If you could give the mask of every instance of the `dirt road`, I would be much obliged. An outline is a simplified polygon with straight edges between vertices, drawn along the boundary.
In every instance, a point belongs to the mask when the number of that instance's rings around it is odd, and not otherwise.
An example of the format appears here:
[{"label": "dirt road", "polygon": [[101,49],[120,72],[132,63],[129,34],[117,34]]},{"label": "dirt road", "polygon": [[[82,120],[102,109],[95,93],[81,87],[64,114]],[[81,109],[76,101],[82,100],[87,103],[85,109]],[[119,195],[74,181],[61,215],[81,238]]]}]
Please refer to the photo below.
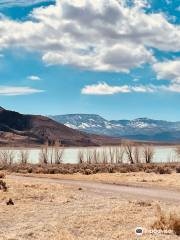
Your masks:
[{"label": "dirt road", "polygon": [[[46,183],[61,184],[66,185],[75,186],[88,189],[88,191],[103,195],[107,195],[115,196],[119,195],[124,198],[131,199],[137,199],[144,200],[148,199],[151,200],[156,200],[168,202],[180,202],[180,192],[173,190],[158,189],[153,187],[141,187],[129,186],[110,184],[101,183],[89,181],[71,180],[44,178],[46,177],[34,177],[28,176],[28,177],[32,182],[36,182],[37,181],[41,183]],[[25,176],[9,175],[8,178],[17,180],[22,181],[23,179],[27,179],[27,177]]]}]

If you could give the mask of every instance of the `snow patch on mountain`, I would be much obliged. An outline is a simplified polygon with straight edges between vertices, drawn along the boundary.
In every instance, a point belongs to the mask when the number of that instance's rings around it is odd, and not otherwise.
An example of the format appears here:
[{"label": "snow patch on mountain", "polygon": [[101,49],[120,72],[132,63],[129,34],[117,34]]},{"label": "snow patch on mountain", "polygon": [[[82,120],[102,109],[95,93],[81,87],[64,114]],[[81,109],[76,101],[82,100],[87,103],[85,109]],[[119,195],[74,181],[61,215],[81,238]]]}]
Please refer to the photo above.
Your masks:
[{"label": "snow patch on mountain", "polygon": [[121,136],[125,137],[127,136],[131,138],[140,139],[153,139],[152,135],[159,136],[166,136],[175,135],[180,137],[177,132],[180,132],[180,122],[170,122],[161,120],[157,120],[145,118],[140,118],[132,120],[113,120],[109,121],[96,114],[68,114],[70,115],[65,115],[49,116],[53,119],[58,122],[62,123],[71,128],[81,130],[89,133],[93,133],[103,135],[107,135],[117,137],[121,137]]}]

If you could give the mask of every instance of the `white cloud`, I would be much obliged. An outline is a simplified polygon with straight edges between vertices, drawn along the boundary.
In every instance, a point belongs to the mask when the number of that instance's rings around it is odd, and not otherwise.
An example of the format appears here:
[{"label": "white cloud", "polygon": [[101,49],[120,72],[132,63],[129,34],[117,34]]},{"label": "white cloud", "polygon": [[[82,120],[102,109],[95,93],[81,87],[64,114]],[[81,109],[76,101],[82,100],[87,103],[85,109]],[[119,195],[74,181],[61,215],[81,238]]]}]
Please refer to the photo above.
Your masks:
[{"label": "white cloud", "polygon": [[32,75],[33,76],[28,76],[28,79],[34,81],[38,81],[42,79],[38,76]]},{"label": "white cloud", "polygon": [[128,43],[124,44],[118,44],[110,48],[105,50],[101,49],[97,56],[95,52],[88,55],[83,55],[75,53],[65,53],[65,55],[60,52],[50,52],[46,53],[43,57],[43,61],[50,65],[59,64],[70,64],[82,68],[91,69],[99,71],[107,71],[124,72],[128,73],[130,69],[137,67],[148,62],[154,62],[155,60],[150,52],[142,46]]},{"label": "white cloud", "polygon": [[179,83],[180,85],[180,60],[176,59],[178,60],[172,60],[168,61],[160,62],[155,63],[153,66],[154,71],[157,73],[157,79],[162,80],[160,79],[170,80],[174,82],[175,83]]},{"label": "white cloud", "polygon": [[0,86],[0,95],[3,96],[11,96],[26,95],[37,93],[43,92],[43,90],[36,89],[29,87],[24,87],[8,86]]},{"label": "white cloud", "polygon": [[112,95],[118,93],[126,93],[130,92],[130,90],[128,86],[127,85],[121,86],[111,86],[106,83],[97,83],[99,84],[89,85],[85,86],[82,90],[82,94],[95,95]]},{"label": "white cloud", "polygon": [[4,58],[4,54],[1,54],[0,52],[0,58]]},{"label": "white cloud", "polygon": [[133,0],[133,3],[135,7],[139,9],[146,8],[150,8],[151,6],[150,7],[150,2],[147,0]]},{"label": "white cloud", "polygon": [[106,84],[108,83],[102,82],[104,83],[100,83],[92,85],[88,85],[84,87],[81,91],[82,94],[91,95],[111,95],[119,93],[124,93],[137,92],[142,93],[149,92],[151,93],[156,91],[157,90],[155,86],[145,86],[141,85],[137,86],[130,86],[126,85],[118,86],[113,86]]},{"label": "white cloud", "polygon": [[174,83],[167,85],[151,85],[153,84],[145,85],[134,85],[136,86],[126,85],[118,86],[108,85],[108,84],[104,82],[102,83],[101,83],[90,85],[85,86],[81,91],[82,94],[87,95],[112,95],[116,94],[133,93],[131,92],[138,93],[146,93],[165,92],[169,92],[180,93],[180,84],[176,84]]},{"label": "white cloud", "polygon": [[123,72],[128,72],[130,69],[138,67],[146,63],[152,63],[154,59],[151,48],[155,48],[164,51],[174,51],[176,52],[180,50],[180,26],[169,23],[165,16],[159,13],[146,13],[142,10],[146,1],[136,0],[136,4],[132,7],[123,4],[123,0],[119,2],[115,0],[98,0],[94,1],[84,0],[57,0],[56,5],[52,5],[47,7],[34,9],[31,15],[31,20],[23,22],[6,19],[0,19],[0,49],[14,47],[21,47],[31,51],[39,51],[42,55],[42,59],[48,64],[68,64],[82,68],[97,70]]},{"label": "white cloud", "polygon": [[164,90],[167,91],[178,93],[180,93],[180,84],[172,83],[174,84],[170,84],[168,87],[164,87]]}]

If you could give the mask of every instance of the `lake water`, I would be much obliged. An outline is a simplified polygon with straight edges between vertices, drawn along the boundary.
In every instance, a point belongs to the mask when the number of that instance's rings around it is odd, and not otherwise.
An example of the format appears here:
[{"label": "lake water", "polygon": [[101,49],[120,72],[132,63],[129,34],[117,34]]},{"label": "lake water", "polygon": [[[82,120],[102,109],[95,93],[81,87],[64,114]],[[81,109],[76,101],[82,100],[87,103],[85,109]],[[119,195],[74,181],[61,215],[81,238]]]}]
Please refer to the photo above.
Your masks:
[{"label": "lake water", "polygon": [[[178,161],[178,159],[175,151],[175,147],[171,146],[157,146],[153,148],[155,153],[153,158],[153,162],[173,162]],[[109,152],[109,147],[87,148],[77,148],[73,147],[71,148],[66,148],[64,149],[63,158],[63,162],[66,163],[78,163],[78,157],[79,151],[83,151],[85,153],[88,151],[92,151],[96,148],[98,152],[102,153],[102,151]],[[27,149],[29,153],[29,158],[28,162],[31,163],[38,163],[41,150],[39,149]],[[14,153],[16,161],[18,160],[19,156],[20,149],[11,149]],[[128,161],[127,160],[126,154],[124,154],[124,162]]]}]

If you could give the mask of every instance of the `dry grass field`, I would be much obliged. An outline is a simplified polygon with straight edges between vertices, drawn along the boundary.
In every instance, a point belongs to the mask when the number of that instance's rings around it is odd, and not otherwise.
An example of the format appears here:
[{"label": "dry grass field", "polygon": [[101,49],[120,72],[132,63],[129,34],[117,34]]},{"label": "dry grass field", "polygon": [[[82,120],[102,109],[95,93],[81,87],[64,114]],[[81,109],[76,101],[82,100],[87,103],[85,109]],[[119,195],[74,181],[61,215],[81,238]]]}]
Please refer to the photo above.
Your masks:
[{"label": "dry grass field", "polygon": [[[0,239],[5,240],[27,240],[31,239],[38,240],[93,240],[126,239],[130,240],[137,239],[135,232],[135,228],[140,226],[147,230],[140,239],[146,240],[151,239],[175,240],[180,238],[173,232],[166,232],[165,230],[175,227],[180,230],[180,221],[178,217],[180,213],[180,207],[178,203],[144,200],[138,200],[134,198],[127,199],[123,195],[105,194],[84,188],[53,183],[42,182],[41,180],[35,180],[28,178],[21,180],[16,180],[8,177],[2,180],[6,182],[8,188],[7,191],[0,190]],[[100,174],[87,176],[81,175],[72,175],[70,178],[103,181],[115,181],[118,179],[125,181],[129,178],[131,183],[135,179],[138,181],[151,175],[138,175],[137,176],[124,174],[120,178],[119,174]],[[160,233],[153,234],[149,232],[153,227],[163,229],[164,233]],[[13,201],[15,205],[6,205],[10,197]],[[69,175],[59,175],[59,177],[69,178]],[[168,180],[171,185],[169,176]]]},{"label": "dry grass field", "polygon": [[[26,176],[32,176],[44,178],[61,179],[79,180],[88,181],[92,181],[106,183],[125,185],[137,186],[158,187],[162,188],[161,187],[169,189],[173,189],[180,190],[180,173],[173,172],[170,174],[162,174],[139,172],[131,172],[127,173],[100,173],[88,175],[80,174],[79,173],[75,174],[26,174],[24,175]],[[23,175],[25,174],[18,174],[16,175]]]}]

